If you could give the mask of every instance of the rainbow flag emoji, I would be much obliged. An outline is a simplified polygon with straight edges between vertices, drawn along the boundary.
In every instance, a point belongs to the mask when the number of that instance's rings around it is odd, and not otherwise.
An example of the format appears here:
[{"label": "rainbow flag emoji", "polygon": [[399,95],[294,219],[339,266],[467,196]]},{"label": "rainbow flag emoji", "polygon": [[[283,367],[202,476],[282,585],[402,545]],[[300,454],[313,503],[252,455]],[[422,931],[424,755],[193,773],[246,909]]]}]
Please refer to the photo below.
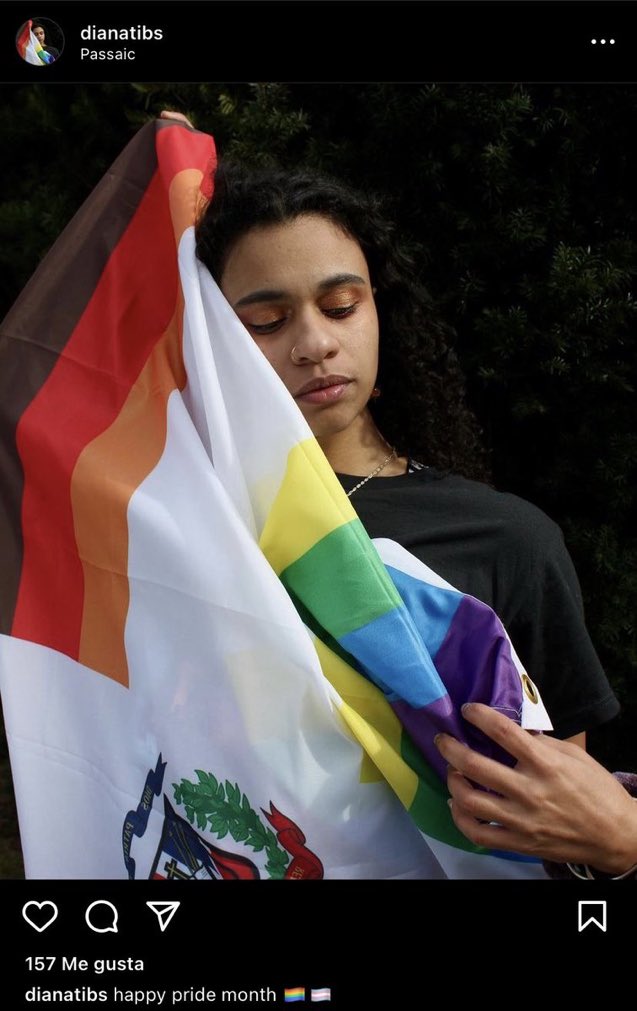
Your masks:
[{"label": "rainbow flag emoji", "polygon": [[285,988],[284,997],[285,1002],[305,1001],[305,987],[295,987],[293,988]]}]

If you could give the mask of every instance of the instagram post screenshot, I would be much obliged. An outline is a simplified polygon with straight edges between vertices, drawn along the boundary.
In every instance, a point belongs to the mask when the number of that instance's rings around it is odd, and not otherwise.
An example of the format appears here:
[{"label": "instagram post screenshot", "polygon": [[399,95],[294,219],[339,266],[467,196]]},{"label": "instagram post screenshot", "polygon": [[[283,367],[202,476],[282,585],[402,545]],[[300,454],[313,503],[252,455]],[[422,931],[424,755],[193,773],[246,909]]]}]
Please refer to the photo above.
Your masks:
[{"label": "instagram post screenshot", "polygon": [[635,384],[637,373],[637,85],[632,67],[634,4],[387,0],[3,4],[2,8],[0,213],[0,897],[5,929],[0,959],[11,1009],[85,1005],[183,1008],[292,1003],[381,1008],[419,1007],[446,982],[470,997],[486,971],[537,981],[569,960],[629,972],[621,947],[631,935],[637,862],[637,597]]}]

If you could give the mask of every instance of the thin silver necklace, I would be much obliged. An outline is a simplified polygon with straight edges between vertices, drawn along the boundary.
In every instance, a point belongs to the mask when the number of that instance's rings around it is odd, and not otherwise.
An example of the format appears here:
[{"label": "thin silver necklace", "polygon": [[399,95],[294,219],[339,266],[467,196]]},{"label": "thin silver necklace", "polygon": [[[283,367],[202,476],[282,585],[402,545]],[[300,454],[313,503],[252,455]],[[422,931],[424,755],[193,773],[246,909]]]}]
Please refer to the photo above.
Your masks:
[{"label": "thin silver necklace", "polygon": [[347,497],[351,497],[354,493],[370,480],[379,474],[387,465],[392,459],[397,457],[397,451],[395,447],[392,447],[391,451],[387,457],[382,462],[379,466],[366,477],[364,478],[347,493]]}]

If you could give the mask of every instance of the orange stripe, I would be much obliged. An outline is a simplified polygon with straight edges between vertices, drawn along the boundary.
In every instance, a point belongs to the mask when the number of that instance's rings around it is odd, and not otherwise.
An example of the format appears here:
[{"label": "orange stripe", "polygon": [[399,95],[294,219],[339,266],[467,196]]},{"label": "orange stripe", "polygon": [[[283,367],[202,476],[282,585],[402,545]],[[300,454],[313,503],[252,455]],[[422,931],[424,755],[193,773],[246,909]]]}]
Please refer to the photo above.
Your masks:
[{"label": "orange stripe", "polygon": [[103,434],[88,445],[79,457],[71,480],[71,495],[76,541],[84,575],[84,602],[78,659],[83,664],[128,685],[128,669],[124,641],[124,628],[129,604],[127,511],[131,497],[161,457],[166,441],[167,401],[172,391],[185,385],[185,374],[181,357],[180,322],[184,310],[181,304],[168,330],[155,347],[116,420]]},{"label": "orange stripe", "polygon": [[[131,497],[160,459],[166,443],[167,401],[174,389],[184,389],[186,378],[182,355],[183,296],[179,288],[177,308],[168,328],[154,348],[115,421],[85,448],[79,457],[71,481],[71,497],[76,541],[84,576],[84,601],[78,658],[81,663],[128,686],[128,671],[124,634],[129,603],[127,511]],[[184,170],[175,177],[169,190],[171,214],[177,240],[192,223],[202,177],[199,170]]]},{"label": "orange stripe", "polygon": [[195,223],[208,201],[204,197],[201,190],[204,175],[200,169],[183,169],[173,177],[169,189],[169,204],[176,242],[177,246],[185,230]]}]

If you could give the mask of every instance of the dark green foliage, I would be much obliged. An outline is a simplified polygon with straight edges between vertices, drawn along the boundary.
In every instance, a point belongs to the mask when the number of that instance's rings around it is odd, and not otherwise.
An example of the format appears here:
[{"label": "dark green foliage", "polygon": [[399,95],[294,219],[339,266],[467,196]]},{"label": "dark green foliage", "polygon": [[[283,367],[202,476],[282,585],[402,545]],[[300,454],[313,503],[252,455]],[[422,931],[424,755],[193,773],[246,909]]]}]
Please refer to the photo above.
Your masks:
[{"label": "dark green foliage", "polygon": [[1,302],[7,307],[40,258],[137,126],[164,106],[190,114],[198,127],[214,133],[220,151],[255,163],[310,164],[384,195],[444,319],[456,329],[458,354],[467,374],[470,400],[482,427],[496,485],[535,501],[562,525],[581,578],[591,634],[625,708],[624,719],[596,741],[598,752],[611,767],[636,768],[634,742],[637,725],[636,569],[635,514],[637,444],[634,385],[636,375],[637,173],[637,87],[628,85],[391,85],[299,85],[234,83],[173,85],[21,86],[6,89],[0,210]]}]

